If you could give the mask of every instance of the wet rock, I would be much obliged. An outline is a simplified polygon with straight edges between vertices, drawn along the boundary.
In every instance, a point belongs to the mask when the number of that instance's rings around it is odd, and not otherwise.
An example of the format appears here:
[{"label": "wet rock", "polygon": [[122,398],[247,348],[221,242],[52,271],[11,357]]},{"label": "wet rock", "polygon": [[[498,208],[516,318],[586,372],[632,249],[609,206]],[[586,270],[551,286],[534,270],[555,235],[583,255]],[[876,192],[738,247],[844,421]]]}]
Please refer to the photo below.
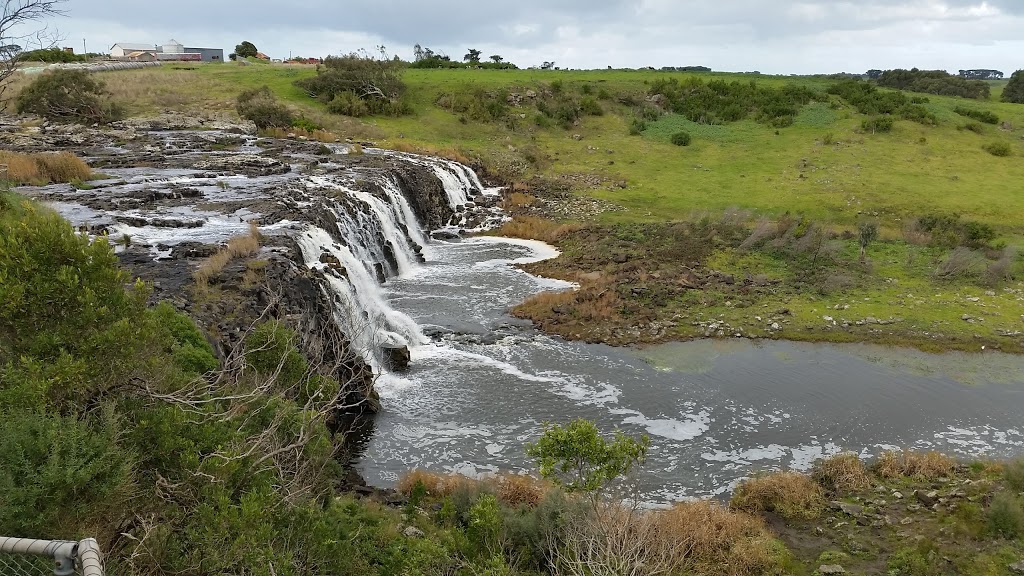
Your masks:
[{"label": "wet rock", "polygon": [[258,175],[263,176],[283,174],[291,170],[290,166],[270,157],[252,154],[239,154],[213,158],[195,163],[192,167],[198,170],[221,171],[235,174]]},{"label": "wet rock", "polygon": [[223,119],[174,113],[166,113],[155,117],[143,118],[131,118],[113,123],[112,126],[120,129],[142,131],[173,131],[196,130],[217,130],[239,134],[255,135],[257,131],[256,125],[251,121],[231,121]]},{"label": "wet rock", "polygon": [[823,576],[834,575],[839,575],[846,574],[846,570],[840,565],[821,565],[818,569],[818,573]]},{"label": "wet rock", "polygon": [[408,370],[411,359],[411,355],[407,346],[391,345],[381,345],[382,362],[387,369],[394,371],[404,371]]}]

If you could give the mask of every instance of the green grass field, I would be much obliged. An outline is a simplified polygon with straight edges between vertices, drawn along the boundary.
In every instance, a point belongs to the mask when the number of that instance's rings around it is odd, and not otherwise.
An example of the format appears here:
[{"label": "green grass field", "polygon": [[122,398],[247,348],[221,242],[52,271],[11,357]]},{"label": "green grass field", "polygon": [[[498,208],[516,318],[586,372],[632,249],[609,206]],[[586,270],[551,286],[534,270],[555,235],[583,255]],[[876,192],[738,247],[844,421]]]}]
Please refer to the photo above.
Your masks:
[{"label": "green grass field", "polygon": [[[293,82],[317,74],[313,66],[258,64],[247,66],[223,65],[179,66],[104,74],[113,93],[136,115],[167,109],[233,110],[233,97],[245,89],[267,85],[285,103],[341,136],[405,149],[454,150],[482,165],[490,175],[528,191],[537,180],[567,184],[575,195],[608,201],[622,209],[598,214],[596,224],[665,223],[736,208],[749,211],[751,220],[801,216],[833,232],[855,231],[859,221],[877,221],[882,239],[869,249],[871,271],[828,304],[851,303],[850,319],[904,317],[906,330],[888,329],[877,334],[823,330],[824,306],[817,295],[801,289],[783,290],[748,303],[758,307],[788,306],[793,312],[786,338],[904,340],[925,347],[971,348],[978,339],[1020,349],[1019,337],[994,337],[992,330],[1009,333],[1023,329],[1024,308],[1017,279],[999,286],[980,285],[976,278],[937,281],[932,274],[945,251],[916,247],[905,241],[905,226],[925,214],[954,214],[995,228],[994,246],[1024,247],[1024,106],[997,101],[1005,82],[993,82],[993,96],[987,102],[929,95],[925,107],[938,121],[934,127],[898,119],[890,133],[866,134],[860,127],[866,117],[837,97],[826,97],[801,108],[792,125],[778,129],[750,120],[717,125],[698,124],[672,113],[650,121],[641,135],[629,135],[629,126],[653,82],[666,77],[684,78],[692,74],[650,71],[408,70],[403,74],[412,115],[355,119],[327,114],[325,106],[310,97]],[[501,121],[478,121],[439,106],[441,95],[479,93],[502,102],[508,93],[555,91],[567,95],[601,94],[602,115],[585,116],[568,129],[537,121],[538,109],[526,99]],[[757,331],[749,314],[723,304],[734,297],[707,292],[695,302],[693,294],[664,304],[660,315],[692,314],[696,302],[704,316],[717,316]],[[791,77],[710,73],[698,77],[779,87],[792,83],[822,93],[835,81],[824,77]],[[736,274],[774,274],[780,263],[736,254],[724,248],[706,263]],[[963,299],[994,289],[1000,292],[984,312],[990,318],[984,334],[961,319],[978,305]],[[1000,125],[982,124],[964,129],[971,120],[953,112],[957,105],[996,113]],[[1010,146],[1010,157],[996,157],[982,148],[996,142]],[[691,146],[671,145],[670,137],[681,130],[693,135]],[[692,336],[701,331],[683,327],[674,336]],[[845,252],[856,253],[856,241],[847,238]],[[1020,278],[1024,265],[1018,257],[1012,267]],[[934,343],[936,331],[952,340]]]}]

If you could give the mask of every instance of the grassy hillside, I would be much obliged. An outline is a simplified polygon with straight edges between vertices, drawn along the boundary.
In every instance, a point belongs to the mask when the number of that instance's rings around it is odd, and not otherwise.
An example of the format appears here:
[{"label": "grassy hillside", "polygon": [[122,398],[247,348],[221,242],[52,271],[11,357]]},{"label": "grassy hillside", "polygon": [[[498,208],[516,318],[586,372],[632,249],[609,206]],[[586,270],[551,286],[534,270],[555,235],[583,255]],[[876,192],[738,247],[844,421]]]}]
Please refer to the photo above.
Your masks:
[{"label": "grassy hillside", "polygon": [[[1024,106],[998,103],[999,84],[988,101],[909,94],[927,120],[923,123],[895,118],[891,132],[873,133],[854,104],[826,92],[836,79],[711,73],[691,74],[650,71],[405,70],[407,116],[354,118],[333,115],[294,83],[317,74],[312,65],[176,66],[103,74],[114,97],[138,115],[168,109],[233,111],[233,99],[241,90],[266,85],[287,105],[341,137],[470,160],[517,193],[507,204],[518,220],[503,232],[543,239],[560,245],[567,254],[557,261],[538,266],[539,271],[592,285],[596,274],[616,288],[614,302],[606,302],[595,315],[587,302],[573,301],[560,316],[541,303],[520,313],[567,337],[627,343],[705,335],[709,323],[725,322],[709,333],[817,340],[874,340],[938,349],[994,347],[1021,352],[1024,262],[1017,256],[1024,243],[1024,200],[1019,183],[1024,181]],[[753,115],[735,122],[696,123],[650,101],[654,84],[667,78],[747,83],[763,88],[796,87],[813,91],[814,97],[781,124]],[[710,251],[680,253],[672,224],[726,213],[741,226],[728,241],[716,229],[704,240]],[[858,236],[861,224],[877,225],[879,234],[860,258]],[[958,108],[995,114],[996,124],[984,123],[957,113]],[[793,228],[754,238],[766,222]],[[674,146],[670,138],[683,130],[693,137],[690,146]],[[820,236],[819,249],[808,253],[809,229]],[[922,230],[935,222],[955,222],[956,233],[945,228]],[[964,241],[967,230],[982,230],[983,240]],[[713,281],[717,274],[742,280],[729,285]],[[641,336],[639,328],[654,322],[663,326]],[[880,330],[870,319],[898,320]],[[567,105],[579,116],[563,119]],[[1007,157],[988,152],[1002,146]],[[548,220],[571,222],[573,226],[557,226]]]}]

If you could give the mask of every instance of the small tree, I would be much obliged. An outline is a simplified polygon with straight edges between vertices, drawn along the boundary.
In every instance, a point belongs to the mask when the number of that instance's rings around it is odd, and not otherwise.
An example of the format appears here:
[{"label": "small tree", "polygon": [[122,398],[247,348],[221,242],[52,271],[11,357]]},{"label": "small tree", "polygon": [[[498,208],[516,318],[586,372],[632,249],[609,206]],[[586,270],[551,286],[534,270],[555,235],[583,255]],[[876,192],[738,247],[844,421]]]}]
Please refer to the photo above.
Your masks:
[{"label": "small tree", "polygon": [[564,426],[546,424],[542,435],[536,443],[527,444],[526,453],[538,461],[540,474],[570,492],[587,493],[595,502],[601,491],[617,479],[626,475],[636,466],[644,462],[650,442],[646,435],[639,439],[628,437],[621,432],[616,432],[614,439],[610,441],[601,436],[595,423],[584,419],[578,419]]},{"label": "small tree", "polygon": [[1012,103],[1024,104],[1024,70],[1018,70],[1012,74],[1008,84],[1004,88],[1001,98],[1003,102]]},{"label": "small tree", "polygon": [[491,60],[496,64],[500,64],[502,63],[504,59],[502,56],[498,55],[492,55],[488,58]]},{"label": "small tree", "polygon": [[468,53],[464,57],[464,61],[471,63],[479,63],[481,59],[482,51],[475,49],[469,49]]},{"label": "small tree", "polygon": [[38,23],[48,18],[64,14],[61,7],[65,0],[3,0],[3,5],[0,9],[0,101],[4,100],[3,96],[12,75],[18,70],[19,56],[23,46],[27,41],[39,49],[48,49],[54,47],[61,38],[58,34],[50,32],[44,25],[41,29],[29,29],[30,23]]},{"label": "small tree", "polygon": [[30,113],[56,120],[73,121],[83,123],[103,123],[118,119],[120,112],[117,107],[102,98],[105,93],[103,85],[83,70],[59,69],[41,75],[19,93],[16,102],[17,113]]},{"label": "small tree", "polygon": [[236,110],[241,118],[253,121],[259,129],[276,128],[286,128],[291,126],[294,120],[294,116],[288,108],[282,104],[278,103],[275,96],[266,85],[260,88],[244,91],[237,97]]},{"label": "small tree", "polygon": [[248,41],[244,41],[235,47],[235,53],[237,57],[243,58],[256,57],[258,53],[256,46],[252,43]]},{"label": "small tree", "polygon": [[876,222],[863,222],[858,225],[858,239],[860,247],[860,261],[862,264],[866,262],[866,249],[878,236],[878,226]]}]

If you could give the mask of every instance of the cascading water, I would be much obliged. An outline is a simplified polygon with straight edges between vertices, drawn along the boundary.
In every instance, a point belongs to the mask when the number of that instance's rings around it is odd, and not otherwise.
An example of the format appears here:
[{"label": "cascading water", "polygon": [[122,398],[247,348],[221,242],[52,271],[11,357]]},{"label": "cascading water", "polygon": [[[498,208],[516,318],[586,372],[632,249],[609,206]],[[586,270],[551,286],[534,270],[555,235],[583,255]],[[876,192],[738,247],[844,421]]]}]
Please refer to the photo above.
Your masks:
[{"label": "cascading water", "polygon": [[[334,294],[337,308],[336,318],[378,373],[388,371],[380,360],[379,351],[383,346],[402,346],[414,348],[429,342],[419,325],[408,316],[393,309],[387,301],[383,285],[388,279],[408,276],[417,269],[429,242],[408,200],[391,176],[377,176],[374,182],[383,194],[377,195],[357,188],[353,183],[326,176],[313,176],[306,183],[307,190],[330,190],[331,194],[322,195],[328,209],[335,217],[338,228],[335,235],[317,226],[311,226],[302,232],[297,239],[307,266],[321,271]],[[475,174],[457,163],[438,160],[434,161],[417,158],[415,163],[429,166],[442,183],[452,211],[463,210],[471,194],[481,194],[483,188]]]}]

